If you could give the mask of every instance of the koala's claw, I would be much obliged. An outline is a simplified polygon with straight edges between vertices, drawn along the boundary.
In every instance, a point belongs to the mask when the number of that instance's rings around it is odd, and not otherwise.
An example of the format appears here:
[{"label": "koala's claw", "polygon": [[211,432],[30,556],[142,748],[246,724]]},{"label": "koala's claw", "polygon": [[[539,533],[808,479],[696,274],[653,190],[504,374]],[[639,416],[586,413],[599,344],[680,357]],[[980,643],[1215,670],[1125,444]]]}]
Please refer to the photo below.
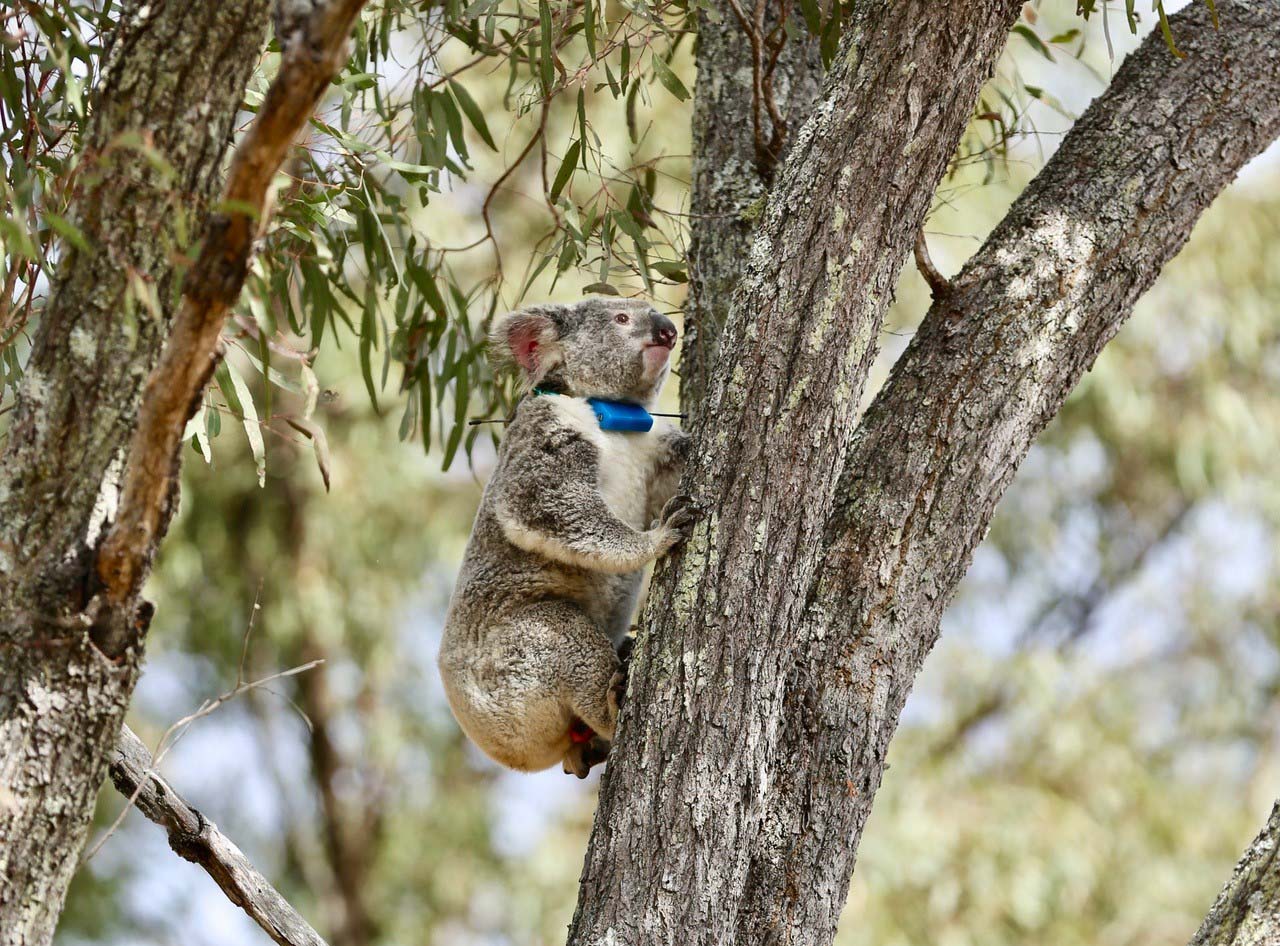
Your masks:
[{"label": "koala's claw", "polygon": [[635,643],[636,626],[632,625],[628,632],[617,645],[616,649],[618,658],[621,665],[622,671],[625,675],[629,667],[633,652]]},{"label": "koala's claw", "polygon": [[664,506],[661,515],[661,522],[663,526],[677,535],[679,542],[688,538],[699,516],[700,509],[694,499],[690,495],[680,494],[671,498]]},{"label": "koala's claw", "polygon": [[620,713],[625,702],[628,679],[627,668],[625,667],[615,672],[610,681],[607,699],[610,709],[615,715]]}]

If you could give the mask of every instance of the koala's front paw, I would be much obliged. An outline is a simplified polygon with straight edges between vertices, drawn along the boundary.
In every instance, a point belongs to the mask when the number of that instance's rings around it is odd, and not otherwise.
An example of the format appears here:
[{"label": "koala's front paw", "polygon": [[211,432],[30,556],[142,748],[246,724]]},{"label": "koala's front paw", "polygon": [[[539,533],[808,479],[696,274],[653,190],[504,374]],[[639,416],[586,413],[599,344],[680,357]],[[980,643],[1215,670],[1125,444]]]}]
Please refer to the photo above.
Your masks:
[{"label": "koala's front paw", "polygon": [[675,430],[669,442],[669,447],[672,456],[676,461],[682,465],[687,461],[691,449],[692,437],[682,430]]},{"label": "koala's front paw", "polygon": [[663,531],[659,554],[664,554],[675,546],[688,539],[699,516],[697,505],[691,496],[681,494],[673,497],[664,505],[659,522],[655,526]]}]

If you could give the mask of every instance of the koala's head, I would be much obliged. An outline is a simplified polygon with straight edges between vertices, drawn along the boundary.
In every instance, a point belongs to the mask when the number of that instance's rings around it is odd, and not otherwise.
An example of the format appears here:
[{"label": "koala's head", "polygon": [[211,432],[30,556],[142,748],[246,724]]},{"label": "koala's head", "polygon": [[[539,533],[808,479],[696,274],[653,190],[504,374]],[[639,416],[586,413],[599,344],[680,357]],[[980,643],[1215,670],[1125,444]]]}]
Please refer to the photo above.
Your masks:
[{"label": "koala's head", "polygon": [[643,300],[592,298],[571,304],[542,304],[529,306],[496,318],[490,333],[490,356],[496,367],[517,366],[528,386],[539,386],[571,396],[594,397],[648,404],[656,397],[668,373],[670,356],[679,333],[671,321]]}]

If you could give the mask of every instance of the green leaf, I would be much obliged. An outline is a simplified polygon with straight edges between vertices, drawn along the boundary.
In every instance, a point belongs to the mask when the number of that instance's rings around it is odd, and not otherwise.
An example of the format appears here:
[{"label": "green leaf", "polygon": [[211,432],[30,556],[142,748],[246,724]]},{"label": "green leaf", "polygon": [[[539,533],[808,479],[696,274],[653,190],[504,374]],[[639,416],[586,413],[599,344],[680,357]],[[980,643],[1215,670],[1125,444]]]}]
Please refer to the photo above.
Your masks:
[{"label": "green leaf", "polygon": [[647,245],[642,228],[629,211],[624,209],[612,212],[612,217],[615,225],[639,244]]},{"label": "green leaf", "polygon": [[310,420],[286,415],[285,421],[296,430],[303,434],[311,440],[313,451],[326,492],[330,492],[331,476],[331,458],[326,436],[322,427]]},{"label": "green leaf", "polygon": [[1176,58],[1186,58],[1186,54],[1176,46],[1166,12],[1163,4],[1160,0],[1156,0],[1155,6],[1158,14],[1160,28],[1164,39],[1169,50]]},{"label": "green leaf", "polygon": [[206,415],[206,406],[202,400],[200,408],[197,412],[188,422],[184,430],[183,439],[191,440],[193,447],[203,458],[207,464],[211,464],[212,460]]},{"label": "green leaf", "polygon": [[454,389],[454,410],[453,425],[445,449],[442,465],[442,469],[447,470],[452,463],[467,427],[467,409],[470,391],[468,381],[468,372],[464,362],[462,367],[458,374]]},{"label": "green leaf", "polygon": [[807,28],[811,35],[816,36],[820,35],[821,23],[821,11],[819,6],[817,0],[800,0],[800,9]]},{"label": "green leaf", "polygon": [[583,0],[583,30],[589,56],[593,63],[597,58],[595,10],[593,0]]},{"label": "green leaf", "polygon": [[660,55],[654,55],[653,60],[655,75],[664,87],[680,101],[686,101],[689,97],[688,90]]},{"label": "green leaf", "polygon": [[265,448],[260,421],[249,388],[239,373],[229,362],[224,362],[225,368],[236,397],[244,429],[255,461],[259,487],[265,487]]},{"label": "green leaf", "polygon": [[417,385],[420,404],[419,412],[422,426],[422,439],[424,452],[429,452],[430,448],[432,405],[432,386],[429,374],[429,364],[425,361],[420,365]]},{"label": "green leaf", "polygon": [[581,146],[581,140],[573,140],[566,152],[553,182],[549,195],[553,203],[558,197],[571,178],[576,168],[579,153]]},{"label": "green leaf", "polygon": [[479,136],[490,149],[496,151],[497,147],[487,125],[484,114],[465,87],[455,81],[450,81],[448,86],[455,100]]},{"label": "green leaf", "polygon": [[548,0],[539,0],[540,41],[539,54],[540,78],[544,95],[549,95],[554,83],[554,40],[550,7]]},{"label": "green leaf", "polygon": [[1023,24],[1018,24],[1013,27],[1013,32],[1022,37],[1032,48],[1038,52],[1048,60],[1052,62],[1056,61],[1051,51],[1031,28]]},{"label": "green leaf", "polygon": [[674,282],[681,284],[687,282],[687,273],[682,263],[671,261],[664,261],[660,260],[650,264],[652,269]]},{"label": "green leaf", "polygon": [[43,216],[51,228],[77,249],[83,252],[89,252],[91,248],[88,242],[79,229],[66,219],[52,212],[46,212]]},{"label": "green leaf", "polygon": [[411,260],[406,262],[406,268],[411,279],[431,308],[441,318],[447,318],[447,311],[444,300],[434,279],[424,264],[420,262]]},{"label": "green leaf", "polygon": [[363,306],[359,338],[359,357],[362,376],[375,411],[379,410],[376,389],[372,372],[371,353],[375,345],[377,329],[375,315],[376,301],[372,282],[367,289],[365,305]]},{"label": "green leaf", "polygon": [[1028,94],[1034,98],[1042,102],[1055,111],[1066,118],[1074,120],[1076,116],[1070,113],[1062,103],[1056,97],[1040,88],[1026,84],[1025,88]]}]

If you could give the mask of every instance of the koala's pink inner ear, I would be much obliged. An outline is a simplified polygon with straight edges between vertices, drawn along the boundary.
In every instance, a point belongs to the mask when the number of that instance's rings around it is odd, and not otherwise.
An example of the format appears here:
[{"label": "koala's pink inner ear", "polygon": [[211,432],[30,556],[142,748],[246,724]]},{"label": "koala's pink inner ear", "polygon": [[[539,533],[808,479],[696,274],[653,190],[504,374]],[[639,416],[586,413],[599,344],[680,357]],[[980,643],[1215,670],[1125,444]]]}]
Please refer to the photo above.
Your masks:
[{"label": "koala's pink inner ear", "polygon": [[516,323],[511,327],[508,337],[508,343],[517,362],[524,371],[531,373],[536,372],[539,365],[541,342],[541,327],[534,319]]}]

